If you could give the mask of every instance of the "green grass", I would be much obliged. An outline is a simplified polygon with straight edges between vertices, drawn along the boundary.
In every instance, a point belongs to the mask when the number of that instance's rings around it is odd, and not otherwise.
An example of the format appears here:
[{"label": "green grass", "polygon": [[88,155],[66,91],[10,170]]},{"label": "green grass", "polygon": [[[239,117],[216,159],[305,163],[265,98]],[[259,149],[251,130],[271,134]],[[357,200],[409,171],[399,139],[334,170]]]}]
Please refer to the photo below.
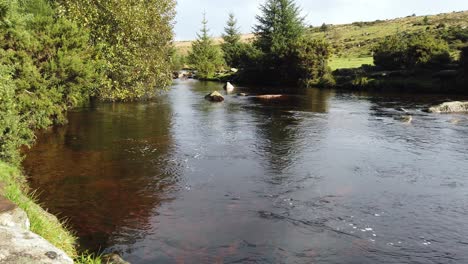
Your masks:
[{"label": "green grass", "polygon": [[75,248],[76,239],[66,227],[64,223],[61,222],[55,217],[46,211],[39,205],[37,204],[33,193],[28,190],[25,180],[25,178],[19,170],[1,161],[0,162],[0,181],[4,186],[3,195],[24,210],[27,214],[31,223],[31,231],[41,236],[55,246],[63,251],[72,258],[77,256],[77,252]]},{"label": "green grass", "polygon": [[59,220],[45,210],[39,205],[34,197],[34,193],[29,190],[24,176],[18,168],[0,161],[0,184],[4,190],[0,190],[0,194],[16,204],[27,213],[29,219],[31,224],[31,231],[39,235],[48,241],[53,245],[62,250],[69,256],[75,259],[75,263],[82,264],[103,264],[100,256],[86,253],[78,255],[76,248],[76,238],[67,228],[65,222]]},{"label": "green grass", "polygon": [[350,57],[343,58],[333,57],[329,62],[329,66],[330,66],[332,70],[347,68],[358,68],[365,64],[372,65],[373,65],[373,57],[354,58]]}]

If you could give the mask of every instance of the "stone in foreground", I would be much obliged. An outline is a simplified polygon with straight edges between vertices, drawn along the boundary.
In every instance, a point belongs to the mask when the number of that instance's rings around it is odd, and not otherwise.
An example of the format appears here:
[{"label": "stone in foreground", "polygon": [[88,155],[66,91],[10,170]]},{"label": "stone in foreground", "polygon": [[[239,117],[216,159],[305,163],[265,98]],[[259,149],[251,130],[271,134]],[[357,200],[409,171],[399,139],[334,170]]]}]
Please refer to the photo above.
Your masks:
[{"label": "stone in foreground", "polygon": [[67,256],[64,252],[56,248],[44,239],[41,237],[29,231],[20,228],[0,226],[0,263],[5,264],[32,264],[30,263],[39,264],[73,264],[73,260]]},{"label": "stone in foreground", "polygon": [[205,96],[205,99],[210,101],[213,102],[222,102],[224,101],[224,97],[218,92],[217,91],[213,92]]},{"label": "stone in foreground", "polygon": [[467,113],[468,111],[468,102],[463,102],[455,101],[453,102],[448,102],[429,108],[428,112],[435,113]]}]

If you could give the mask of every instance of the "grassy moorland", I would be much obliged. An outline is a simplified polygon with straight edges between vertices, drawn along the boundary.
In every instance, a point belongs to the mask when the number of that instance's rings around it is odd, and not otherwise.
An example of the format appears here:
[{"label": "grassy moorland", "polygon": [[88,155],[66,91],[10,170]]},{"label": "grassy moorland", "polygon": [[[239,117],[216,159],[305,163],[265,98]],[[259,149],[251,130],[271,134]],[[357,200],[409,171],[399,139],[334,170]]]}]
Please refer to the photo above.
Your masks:
[{"label": "grassy moorland", "polygon": [[[332,45],[334,52],[329,65],[333,70],[345,68],[357,68],[365,64],[373,64],[372,50],[375,45],[386,37],[400,33],[410,34],[429,31],[435,33],[440,32],[451,27],[468,27],[468,11],[456,12],[425,16],[410,16],[403,18],[399,18],[388,20],[380,20],[369,22],[355,22],[350,24],[336,25],[328,25],[325,27],[309,27],[308,34],[315,38],[324,38]],[[191,47],[191,41],[180,41],[175,43],[175,47],[180,54],[185,55],[188,53]],[[458,56],[457,49],[465,44],[458,41],[449,43],[454,57]],[[253,34],[243,34],[241,41],[246,42],[252,42],[254,37]],[[222,43],[222,38],[215,38],[213,42],[219,45]]]}]

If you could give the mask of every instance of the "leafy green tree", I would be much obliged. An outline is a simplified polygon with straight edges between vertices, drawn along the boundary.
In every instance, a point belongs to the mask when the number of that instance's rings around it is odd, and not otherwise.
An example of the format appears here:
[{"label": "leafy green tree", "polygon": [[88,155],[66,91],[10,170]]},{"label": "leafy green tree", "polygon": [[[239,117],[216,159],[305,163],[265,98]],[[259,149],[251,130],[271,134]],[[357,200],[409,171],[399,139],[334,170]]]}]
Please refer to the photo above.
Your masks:
[{"label": "leafy green tree", "polygon": [[91,44],[99,49],[99,56],[106,61],[105,68],[106,74],[113,82],[101,88],[98,95],[103,99],[112,100],[133,100],[153,97],[157,88],[166,88],[172,83],[171,60],[171,54],[173,35],[173,25],[175,14],[175,0],[121,0],[117,1],[101,0],[56,0],[62,5],[68,16],[88,29],[91,34]]},{"label": "leafy green tree", "polygon": [[52,7],[47,0],[13,0],[0,2],[0,60],[2,84],[0,106],[2,110],[2,120],[0,146],[1,158],[14,163],[19,162],[18,147],[32,141],[32,131],[65,122],[65,114],[69,108],[81,105],[87,102],[90,96],[100,88],[100,84],[107,80],[98,72],[101,64],[94,56],[95,52],[89,45],[89,40],[87,32],[78,27],[78,25],[59,15]]},{"label": "leafy green tree", "polygon": [[406,63],[407,59],[406,58],[407,42],[403,41],[404,37],[399,35],[394,35],[386,38],[379,43],[373,51],[374,64],[384,69],[393,70],[402,68]]},{"label": "leafy green tree", "polygon": [[296,59],[297,68],[297,74],[301,84],[307,87],[319,85],[329,86],[333,86],[335,83],[328,64],[332,51],[331,46],[324,39],[319,39],[321,40],[304,37],[297,42],[294,47],[294,55]]},{"label": "leafy green tree", "polygon": [[204,14],[202,22],[202,27],[201,31],[197,35],[197,40],[192,43],[192,49],[188,56],[188,60],[191,65],[197,70],[198,77],[202,79],[213,78],[217,70],[221,68],[224,64],[224,61],[222,53],[218,47],[214,45],[213,39],[209,36],[209,30],[207,26],[208,22]]},{"label": "leafy green tree", "polygon": [[268,55],[272,55],[279,58],[287,56],[292,45],[297,42],[304,32],[305,26],[304,28],[303,18],[300,14],[300,9],[296,4],[294,0],[267,0],[265,4],[261,5],[260,8],[262,14],[256,17],[258,23],[254,28],[254,32],[256,36],[255,45],[260,48],[261,51]]},{"label": "leafy green tree", "polygon": [[421,66],[436,66],[444,64],[449,63],[451,60],[448,43],[441,39],[437,38],[432,35],[427,33],[423,33],[414,36],[410,38],[407,48],[406,53],[407,62],[406,63],[408,67]]},{"label": "leafy green tree", "polygon": [[223,35],[223,43],[221,46],[226,64],[233,67],[239,67],[241,62],[240,63],[241,49],[242,51],[241,35],[239,29],[237,25],[237,21],[233,13],[229,13],[229,18],[227,22],[227,26],[225,27],[225,31]]}]

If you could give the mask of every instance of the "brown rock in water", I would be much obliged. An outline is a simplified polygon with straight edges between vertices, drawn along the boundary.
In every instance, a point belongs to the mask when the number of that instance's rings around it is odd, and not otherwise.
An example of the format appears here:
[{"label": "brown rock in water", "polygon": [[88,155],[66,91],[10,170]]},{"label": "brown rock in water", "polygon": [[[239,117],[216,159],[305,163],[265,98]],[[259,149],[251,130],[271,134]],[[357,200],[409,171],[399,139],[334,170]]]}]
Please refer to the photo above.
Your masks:
[{"label": "brown rock in water", "polygon": [[289,97],[286,95],[277,94],[275,95],[259,95],[254,97],[260,99],[265,100],[273,100],[282,99],[286,99]]},{"label": "brown rock in water", "polygon": [[205,99],[213,102],[223,102],[224,100],[224,98],[219,92],[215,91],[205,96]]},{"label": "brown rock in water", "polygon": [[468,112],[468,102],[463,102],[455,101],[453,102],[448,102],[429,108],[428,111],[432,113],[463,113]]},{"label": "brown rock in water", "polygon": [[130,263],[122,259],[118,253],[110,253],[112,254],[107,254],[103,256],[102,257],[103,262],[107,264],[130,264]]}]

